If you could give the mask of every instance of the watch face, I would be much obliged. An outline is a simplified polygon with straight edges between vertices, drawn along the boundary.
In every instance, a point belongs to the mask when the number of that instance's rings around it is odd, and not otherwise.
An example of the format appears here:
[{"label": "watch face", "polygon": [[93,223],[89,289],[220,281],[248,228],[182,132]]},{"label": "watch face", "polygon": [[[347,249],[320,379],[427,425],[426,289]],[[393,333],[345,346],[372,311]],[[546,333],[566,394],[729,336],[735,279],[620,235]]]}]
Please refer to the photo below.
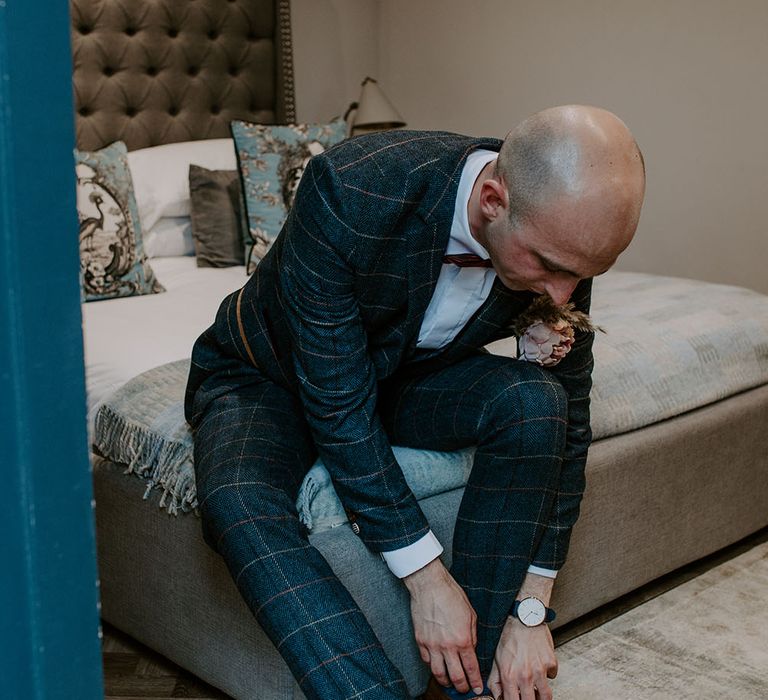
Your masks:
[{"label": "watch face", "polygon": [[529,597],[520,601],[517,612],[517,616],[523,624],[530,627],[538,625],[544,621],[546,613],[545,607],[542,602],[535,598]]}]

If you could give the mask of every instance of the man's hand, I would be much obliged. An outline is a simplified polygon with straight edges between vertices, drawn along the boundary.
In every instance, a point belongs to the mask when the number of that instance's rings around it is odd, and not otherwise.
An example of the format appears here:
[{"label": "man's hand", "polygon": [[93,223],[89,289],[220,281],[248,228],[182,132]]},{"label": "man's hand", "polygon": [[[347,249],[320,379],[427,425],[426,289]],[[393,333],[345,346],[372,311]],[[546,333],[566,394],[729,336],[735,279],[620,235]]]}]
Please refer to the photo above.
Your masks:
[{"label": "man's hand", "polygon": [[504,700],[547,700],[552,700],[553,695],[547,679],[556,677],[558,666],[554,651],[554,644],[548,625],[542,624],[535,627],[526,627],[517,619],[509,616],[505,625],[496,652],[488,683],[489,688],[497,699],[503,695]]},{"label": "man's hand", "polygon": [[483,684],[475,651],[476,641],[476,614],[462,589],[454,580],[438,558],[426,566],[403,579],[411,595],[411,611],[415,636],[422,659],[427,663],[438,682],[445,686],[452,685],[461,692],[468,692],[471,687],[477,693],[482,692]]}]

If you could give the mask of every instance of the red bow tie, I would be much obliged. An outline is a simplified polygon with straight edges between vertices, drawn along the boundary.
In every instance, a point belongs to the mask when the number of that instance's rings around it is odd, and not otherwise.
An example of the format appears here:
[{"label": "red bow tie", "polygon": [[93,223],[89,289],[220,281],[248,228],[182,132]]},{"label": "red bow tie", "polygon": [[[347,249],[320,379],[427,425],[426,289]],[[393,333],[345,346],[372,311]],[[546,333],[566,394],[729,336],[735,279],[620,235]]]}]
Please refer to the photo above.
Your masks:
[{"label": "red bow tie", "polygon": [[443,258],[443,264],[453,264],[462,267],[477,267],[490,268],[493,266],[491,260],[482,258],[480,256],[473,254],[455,254],[453,255],[445,255]]}]

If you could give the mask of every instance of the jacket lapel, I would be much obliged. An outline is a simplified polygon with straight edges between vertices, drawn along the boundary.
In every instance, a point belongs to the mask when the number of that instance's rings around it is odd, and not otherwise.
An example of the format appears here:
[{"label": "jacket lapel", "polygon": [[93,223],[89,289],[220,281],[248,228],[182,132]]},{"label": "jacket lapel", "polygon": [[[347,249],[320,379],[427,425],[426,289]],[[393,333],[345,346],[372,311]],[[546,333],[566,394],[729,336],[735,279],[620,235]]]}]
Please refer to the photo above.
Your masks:
[{"label": "jacket lapel", "polygon": [[513,333],[511,327],[517,318],[530,304],[536,295],[531,292],[509,290],[497,277],[488,298],[468,321],[452,342],[440,350],[441,359],[447,362],[453,362],[498,339],[510,337]]}]

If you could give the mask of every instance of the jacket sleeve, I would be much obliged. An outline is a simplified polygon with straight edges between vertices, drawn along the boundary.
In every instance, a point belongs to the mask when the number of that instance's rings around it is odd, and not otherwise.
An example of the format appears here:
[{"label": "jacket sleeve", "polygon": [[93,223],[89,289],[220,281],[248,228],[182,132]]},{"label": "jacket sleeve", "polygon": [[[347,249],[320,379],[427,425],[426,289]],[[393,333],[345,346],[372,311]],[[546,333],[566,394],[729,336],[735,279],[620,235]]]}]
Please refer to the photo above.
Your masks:
[{"label": "jacket sleeve", "polygon": [[[569,354],[557,365],[551,369],[563,386],[568,396],[568,422],[563,460],[550,516],[531,565],[549,569],[559,570],[566,561],[572,529],[579,516],[581,501],[585,487],[585,467],[592,436],[590,425],[590,393],[592,381],[593,358],[592,351],[594,333],[577,332],[575,342]],[[591,296],[592,280],[587,278],[578,284],[572,296],[576,308],[589,313]]]},{"label": "jacket sleeve", "polygon": [[292,358],[299,384],[299,392],[316,446],[345,509],[360,529],[358,533],[366,545],[375,552],[396,550],[414,543],[429,531],[429,525],[403,476],[376,411],[377,383],[355,294],[354,250],[356,245],[365,245],[366,232],[354,231],[354,219],[346,216],[337,175],[323,155],[310,160],[282,234],[279,292],[291,336]]}]

